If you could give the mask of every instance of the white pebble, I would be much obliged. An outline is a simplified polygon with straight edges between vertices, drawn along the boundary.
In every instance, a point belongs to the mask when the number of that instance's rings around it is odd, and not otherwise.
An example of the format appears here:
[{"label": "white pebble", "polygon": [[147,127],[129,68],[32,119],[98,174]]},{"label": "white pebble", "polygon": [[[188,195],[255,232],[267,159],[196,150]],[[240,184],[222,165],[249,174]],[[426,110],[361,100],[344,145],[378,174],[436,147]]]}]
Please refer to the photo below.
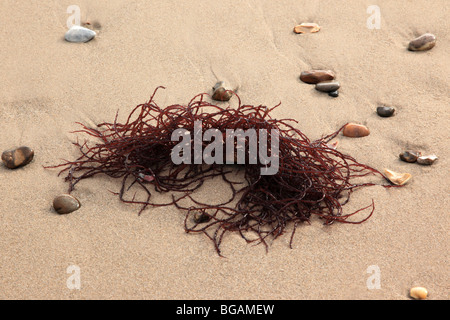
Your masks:
[{"label": "white pebble", "polygon": [[83,42],[87,42],[94,38],[96,36],[96,32],[92,30],[76,25],[73,25],[66,33],[65,36],[65,40],[69,42],[74,42],[78,43]]}]

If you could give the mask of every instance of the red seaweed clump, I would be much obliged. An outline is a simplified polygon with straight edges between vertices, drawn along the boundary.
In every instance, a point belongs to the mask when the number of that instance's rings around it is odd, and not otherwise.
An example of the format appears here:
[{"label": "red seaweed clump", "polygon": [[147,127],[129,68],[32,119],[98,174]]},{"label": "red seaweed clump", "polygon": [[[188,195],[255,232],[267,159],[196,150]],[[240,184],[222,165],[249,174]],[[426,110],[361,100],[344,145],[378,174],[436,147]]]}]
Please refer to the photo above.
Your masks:
[{"label": "red seaweed clump", "polygon": [[[238,107],[213,105],[209,102],[206,94],[197,95],[185,106],[176,104],[161,108],[153,101],[159,86],[148,102],[134,107],[124,123],[119,123],[117,114],[114,121],[102,123],[93,128],[80,124],[83,128],[78,131],[99,140],[94,144],[75,142],[81,154],[78,159],[64,162],[54,167],[59,167],[69,185],[69,194],[80,181],[100,174],[121,180],[120,190],[116,193],[122,202],[142,205],[140,213],[149,206],[175,206],[186,214],[185,221],[185,232],[204,233],[214,244],[217,253],[221,255],[220,246],[224,235],[228,232],[236,232],[248,242],[261,243],[268,247],[268,240],[278,238],[290,225],[291,229],[290,247],[297,227],[301,222],[309,222],[313,215],[318,216],[326,225],[336,222],[357,224],[366,221],[374,212],[374,203],[348,214],[344,214],[343,208],[356,188],[374,185],[374,182],[361,182],[359,178],[371,175],[384,177],[379,171],[366,165],[359,163],[353,158],[338,151],[328,143],[342,131],[344,126],[335,132],[313,142],[294,126],[298,122],[292,119],[274,119],[270,113],[277,107],[255,106],[242,104],[237,94]],[[206,164],[196,162],[176,164],[171,159],[172,150],[180,141],[172,141],[172,133],[179,128],[185,128],[193,141],[195,121],[202,121],[202,133],[209,129],[216,129],[224,133],[229,129],[257,130],[265,129],[270,142],[272,130],[277,130],[279,136],[278,171],[270,175],[261,174],[261,170],[265,165],[259,162],[230,165],[219,163]],[[219,178],[232,189],[230,199],[221,203],[205,203],[194,198],[195,191],[199,190],[206,181]],[[170,194],[170,201],[159,203],[153,199],[156,194]],[[362,219],[355,221],[349,218],[366,209],[368,213]],[[143,198],[129,195],[132,187],[144,194]],[[234,181],[237,170],[243,177],[242,181]],[[202,150],[211,142],[202,141]],[[245,153],[248,157],[249,148],[246,142]],[[229,175],[235,173],[234,179]],[[195,150],[192,144],[192,155]]]}]

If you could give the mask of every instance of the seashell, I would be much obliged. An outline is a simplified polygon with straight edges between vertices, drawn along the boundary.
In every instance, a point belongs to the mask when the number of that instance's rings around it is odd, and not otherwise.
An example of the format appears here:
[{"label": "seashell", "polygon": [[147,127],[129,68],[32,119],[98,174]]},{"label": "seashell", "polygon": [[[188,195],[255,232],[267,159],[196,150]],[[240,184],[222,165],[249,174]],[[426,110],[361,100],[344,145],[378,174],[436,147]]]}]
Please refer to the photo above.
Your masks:
[{"label": "seashell", "polygon": [[385,177],[391,182],[396,185],[403,185],[411,179],[412,175],[408,173],[399,173],[392,171],[388,169],[385,169]]},{"label": "seashell", "polygon": [[405,151],[400,154],[399,155],[400,159],[406,162],[412,163],[417,161],[418,157],[422,156],[420,151]]},{"label": "seashell", "polygon": [[338,145],[339,145],[339,141],[336,141],[332,143],[328,143],[327,146],[328,147],[332,149],[336,150]]},{"label": "seashell", "polygon": [[60,214],[67,214],[77,210],[81,207],[81,204],[79,200],[72,196],[68,194],[65,194],[58,196],[54,199],[53,204],[53,206],[56,212]]},{"label": "seashell", "polygon": [[409,42],[408,50],[413,51],[423,51],[432,49],[435,46],[436,42],[436,38],[433,34],[429,33],[426,33],[417,38]]},{"label": "seashell", "polygon": [[422,165],[430,165],[434,163],[438,158],[436,155],[429,155],[425,156],[419,156],[417,159],[417,163],[421,164]]},{"label": "seashell", "polygon": [[358,124],[353,123],[349,123],[344,127],[343,131],[343,135],[349,137],[361,137],[368,136],[370,133],[369,129],[366,126]]},{"label": "seashell", "polygon": [[82,42],[87,42],[94,38],[96,36],[96,32],[87,28],[76,25],[73,25],[65,34],[65,40],[69,42],[81,43]]},{"label": "seashell", "polygon": [[426,288],[422,287],[414,287],[410,289],[410,296],[415,299],[420,299],[422,300],[427,298],[428,294],[428,292]]},{"label": "seashell", "polygon": [[340,88],[340,84],[338,81],[334,80],[328,80],[330,81],[325,81],[317,83],[315,87],[316,90],[323,92],[331,92],[336,91]]},{"label": "seashell", "polygon": [[319,31],[320,31],[321,27],[316,23],[301,23],[301,24],[294,27],[294,32],[298,34],[309,33],[315,33]]},{"label": "seashell", "polygon": [[217,82],[213,88],[213,93],[212,97],[214,100],[221,101],[226,101],[230,100],[233,94],[231,90],[230,90],[225,87],[225,83],[222,81],[218,82]]},{"label": "seashell", "polygon": [[154,179],[155,179],[153,175],[146,175],[142,173],[139,173],[138,176],[141,181],[150,182],[154,181]]},{"label": "seashell", "polygon": [[380,106],[378,107],[377,108],[377,114],[382,117],[390,117],[394,114],[395,110],[395,108],[387,106]]},{"label": "seashell", "polygon": [[4,151],[2,154],[2,160],[6,167],[13,169],[29,164],[32,160],[34,156],[34,152],[31,148],[24,146],[23,146],[16,149]]},{"label": "seashell", "polygon": [[300,76],[300,80],[306,83],[311,84],[316,84],[320,82],[331,80],[334,80],[336,76],[334,72],[330,70],[310,70],[308,71],[303,71]]}]

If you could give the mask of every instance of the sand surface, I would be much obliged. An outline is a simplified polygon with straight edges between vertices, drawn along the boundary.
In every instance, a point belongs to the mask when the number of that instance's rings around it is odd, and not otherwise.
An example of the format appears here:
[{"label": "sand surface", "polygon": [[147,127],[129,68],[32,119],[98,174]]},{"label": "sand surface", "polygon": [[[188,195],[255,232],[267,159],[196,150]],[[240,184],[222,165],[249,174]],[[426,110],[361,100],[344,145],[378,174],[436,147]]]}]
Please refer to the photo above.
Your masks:
[{"label": "sand surface", "polygon": [[[408,299],[408,289],[416,284],[429,289],[429,299],[449,299],[449,137],[450,13],[448,0],[382,1],[278,1],[101,1],[78,0],[82,21],[98,21],[102,27],[93,41],[83,44],[65,43],[67,8],[74,1],[23,1],[1,0],[0,73],[0,151],[26,144],[35,150],[35,160],[27,166],[13,171],[0,165],[0,299]],[[376,210],[371,219],[360,225],[335,224],[325,228],[318,219],[299,227],[291,250],[288,234],[275,241],[266,254],[264,247],[248,245],[237,235],[227,235],[222,247],[225,258],[218,258],[211,242],[205,236],[186,234],[183,228],[183,215],[176,209],[168,207],[147,210],[138,217],[138,206],[123,204],[107,190],[119,191],[119,181],[99,177],[82,182],[73,193],[84,205],[71,215],[59,216],[51,208],[53,197],[67,191],[67,185],[56,171],[42,168],[79,155],[74,146],[76,121],[90,125],[113,120],[117,109],[125,116],[135,105],[146,102],[157,85],[168,87],[157,94],[158,105],[185,104],[196,94],[209,91],[217,80],[225,80],[235,87],[244,103],[271,106],[283,102],[274,114],[278,118],[296,118],[300,129],[312,139],[331,133],[349,121],[367,125],[372,132],[367,138],[355,139],[339,136],[339,150],[380,170],[385,168],[413,174],[411,182],[403,189],[365,188],[354,193],[348,212],[367,205],[374,199]],[[300,72],[314,68],[333,69],[342,85],[339,98],[333,99],[299,80]],[[428,167],[402,162],[397,158],[400,151],[413,148],[439,155],[439,161]],[[436,47],[426,52],[408,52],[406,48],[410,40],[425,32],[434,33],[438,39]],[[366,27],[367,7],[376,3],[381,9],[381,30],[371,30]],[[323,26],[319,34],[295,35],[292,27],[302,22],[315,22]],[[81,290],[69,290],[67,268],[74,265],[80,268]],[[369,289],[366,284],[370,265],[379,267],[381,289]],[[379,104],[392,105],[398,110],[393,118],[379,118],[374,111]],[[213,189],[203,198],[214,200],[220,190]]]}]

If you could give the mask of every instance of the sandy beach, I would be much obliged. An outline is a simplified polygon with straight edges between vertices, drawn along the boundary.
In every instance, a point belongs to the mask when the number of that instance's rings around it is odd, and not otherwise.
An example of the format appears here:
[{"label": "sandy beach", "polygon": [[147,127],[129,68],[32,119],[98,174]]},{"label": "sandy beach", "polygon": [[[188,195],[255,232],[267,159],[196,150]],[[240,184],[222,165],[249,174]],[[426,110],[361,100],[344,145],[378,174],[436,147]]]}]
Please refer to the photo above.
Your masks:
[{"label": "sandy beach", "polygon": [[[1,19],[0,54],[0,151],[25,145],[35,149],[34,161],[13,171],[0,164],[0,299],[383,299],[406,300],[411,287],[422,286],[428,289],[430,300],[449,299],[450,288],[449,249],[450,206],[449,153],[450,62],[450,7],[447,0],[424,1],[352,0],[338,4],[334,1],[157,1],[133,0],[24,1],[2,0],[0,4]],[[102,176],[82,181],[72,193],[83,203],[80,209],[68,215],[57,215],[52,207],[53,197],[67,191],[68,185],[55,169],[43,168],[80,155],[75,145],[77,122],[92,125],[113,120],[118,109],[121,120],[137,105],[146,102],[157,86],[166,86],[155,97],[158,105],[187,104],[197,93],[211,93],[212,86],[219,80],[227,81],[238,93],[243,103],[254,105],[281,106],[274,110],[275,118],[296,118],[300,130],[313,140],[332,133],[348,122],[362,123],[370,129],[370,136],[355,139],[338,135],[339,151],[381,171],[385,168],[412,174],[413,178],[402,188],[369,187],[355,191],[344,211],[351,212],[375,202],[375,212],[369,220],[359,225],[343,224],[324,226],[318,218],[298,227],[291,250],[288,232],[265,248],[248,244],[237,234],[227,234],[221,246],[225,259],[218,256],[211,242],[202,234],[187,234],[183,227],[184,215],[174,207],[149,208],[138,216],[139,206],[123,203],[109,191],[120,191],[119,181]],[[335,72],[340,83],[339,97],[333,98],[300,81],[300,72],[311,69],[329,69]],[[97,36],[87,43],[70,43],[64,40],[70,5],[77,5],[81,11],[81,22],[95,24]],[[436,155],[440,158],[431,166],[402,162],[398,155],[409,148]],[[429,51],[413,52],[407,50],[409,41],[428,31],[437,37],[437,45]],[[293,27],[303,22],[316,22],[322,29],[314,34],[294,34]],[[369,5],[380,7],[381,25],[379,29],[368,29]],[[67,287],[71,265],[79,271],[81,288],[77,289]],[[397,111],[392,118],[380,118],[375,111],[378,105],[394,106]],[[369,288],[367,284],[374,265],[379,271],[379,288]],[[222,190],[213,186],[210,193],[202,193],[203,200],[216,200]]]}]

